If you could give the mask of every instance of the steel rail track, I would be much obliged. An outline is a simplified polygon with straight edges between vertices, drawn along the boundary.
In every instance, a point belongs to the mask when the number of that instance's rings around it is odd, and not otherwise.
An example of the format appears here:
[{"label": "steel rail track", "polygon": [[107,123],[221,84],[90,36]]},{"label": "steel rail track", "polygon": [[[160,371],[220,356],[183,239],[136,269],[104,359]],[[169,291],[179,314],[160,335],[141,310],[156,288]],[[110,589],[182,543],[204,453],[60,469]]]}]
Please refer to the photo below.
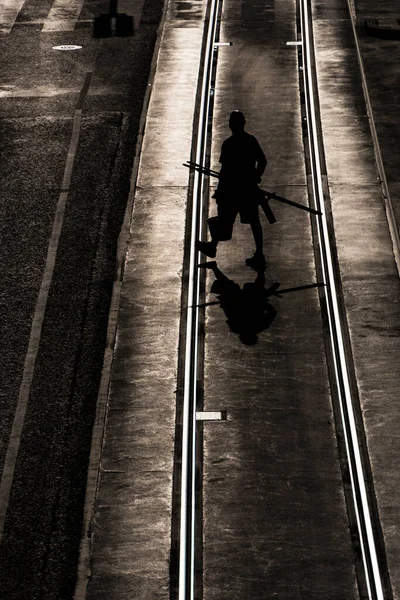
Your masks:
[{"label": "steel rail track", "polygon": [[[204,209],[204,191],[205,174],[194,171],[192,212],[190,220],[190,239],[186,317],[186,331],[184,355],[181,471],[179,552],[178,565],[179,572],[178,583],[178,600],[194,600],[195,594],[195,528],[196,506],[195,498],[196,490],[196,423],[197,389],[199,325],[199,317],[200,279],[197,266],[200,253],[195,249],[195,240],[201,238],[202,223],[201,219]],[[205,166],[208,138],[208,124],[212,110],[211,96],[213,92],[212,84],[215,68],[214,53],[219,31],[218,18],[222,0],[210,0],[202,73],[198,74],[202,80],[200,99],[199,117],[196,136],[195,162]]]},{"label": "steel rail track", "polygon": [[303,60],[303,81],[304,85],[307,127],[311,170],[312,195],[317,209],[323,214],[316,217],[316,221],[321,267],[326,293],[326,308],[335,379],[335,386],[337,391],[351,485],[352,495],[364,570],[367,593],[370,600],[384,600],[382,576],[380,571],[375,534],[372,524],[370,503],[368,498],[365,473],[361,455],[354,406],[350,383],[350,371],[349,360],[345,353],[344,331],[337,298],[338,286],[331,246],[326,212],[322,172],[323,151],[319,136],[319,124],[316,106],[317,93],[314,76],[315,66],[309,0],[299,0],[301,37]]}]

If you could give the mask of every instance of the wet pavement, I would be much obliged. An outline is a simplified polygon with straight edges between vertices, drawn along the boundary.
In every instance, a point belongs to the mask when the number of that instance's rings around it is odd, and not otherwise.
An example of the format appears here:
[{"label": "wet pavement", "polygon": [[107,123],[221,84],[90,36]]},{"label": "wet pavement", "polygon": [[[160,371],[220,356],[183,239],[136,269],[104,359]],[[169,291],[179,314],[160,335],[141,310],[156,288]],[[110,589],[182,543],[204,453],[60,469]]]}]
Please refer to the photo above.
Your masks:
[{"label": "wet pavement", "polygon": [[[372,487],[375,494],[386,554],[393,597],[400,598],[400,526],[397,493],[400,476],[393,465],[400,451],[400,416],[397,408],[400,311],[399,302],[400,287],[381,183],[378,172],[359,72],[353,34],[349,17],[339,20],[320,7],[314,26],[318,71],[319,91],[329,187],[331,196],[332,212],[350,339],[372,476]],[[394,76],[398,55],[398,43],[369,37],[360,28],[359,33],[366,77],[386,175],[398,223],[398,152],[399,118],[395,116],[399,83]],[[356,3],[358,22],[376,9],[374,3]],[[381,12],[392,14],[393,8],[388,2]],[[375,529],[379,537],[379,522]]]},{"label": "wet pavement", "polygon": [[[357,578],[360,562],[345,499],[342,446],[335,425],[317,288],[302,289],[316,280],[310,218],[288,206],[273,204],[277,225],[263,224],[268,265],[264,290],[277,281],[294,292],[269,299],[268,316],[256,323],[256,344],[244,344],[229,289],[261,290],[243,260],[253,250],[249,228],[238,223],[231,243],[221,244],[217,257],[218,268],[231,281],[224,296],[211,270],[206,278],[207,302],[205,329],[204,411],[226,411],[227,420],[203,423],[201,557],[203,597],[358,598],[364,586]],[[106,442],[96,517],[89,598],[123,596],[139,586],[141,597],[169,597],[169,564],[174,565],[174,544],[153,545],[157,531],[170,538],[173,494],[174,405],[173,362],[166,364],[164,354],[177,350],[178,320],[168,298],[177,298],[178,282],[169,276],[169,265],[158,276],[163,283],[150,302],[140,274],[143,269],[151,275],[161,245],[170,253],[175,272],[183,255],[183,237],[179,243],[181,255],[164,234],[143,235],[134,224],[143,222],[141,205],[146,206],[146,220],[158,223],[158,206],[165,207],[164,221],[175,223],[174,235],[183,230],[185,179],[177,168],[185,145],[179,141],[183,126],[165,127],[164,111],[176,111],[176,91],[168,97],[173,72],[168,68],[169,82],[155,78],[153,94],[164,109],[159,112],[154,105],[149,115],[137,192],[138,212],[133,214],[131,250],[128,255],[110,401],[112,423],[121,410],[139,409],[143,423],[142,398],[146,390],[148,423],[132,440],[138,456],[154,456],[155,469],[148,473],[146,464],[124,463],[123,475],[107,475],[110,463],[118,470],[120,452],[109,437]],[[367,486],[378,507],[373,519],[377,537],[383,534],[395,598],[397,565],[396,480],[391,469],[383,468],[384,456],[392,456],[390,446],[397,443],[394,411],[385,419],[386,407],[394,404],[398,317],[398,280],[362,90],[347,6],[342,1],[313,5],[321,114],[329,189],[350,339],[354,356],[356,396],[360,398],[373,477]],[[247,115],[247,129],[257,136],[269,159],[263,187],[300,203],[308,202],[300,110],[296,48],[285,43],[296,39],[294,8],[279,2],[266,14],[255,3],[224,2],[220,40],[234,45],[219,48],[212,147],[212,168],[218,169],[219,145],[228,134],[227,121],[231,109],[238,108]],[[161,389],[154,368],[141,365],[142,350],[128,342],[136,330],[157,332],[164,402],[152,406]],[[132,493],[124,506],[112,507],[113,477]],[[168,314],[169,329],[161,337],[157,319],[143,323],[143,314]],[[153,191],[144,189],[156,180],[169,203],[158,205]],[[131,545],[131,531],[140,530],[140,546]],[[159,154],[172,147],[173,164]],[[165,438],[161,449],[158,441],[160,419]],[[169,57],[174,44],[160,51]],[[153,489],[155,498],[147,504]]]},{"label": "wet pavement", "polygon": [[370,100],[389,189],[398,227],[400,223],[400,192],[398,150],[400,142],[400,132],[398,107],[400,100],[400,79],[398,67],[400,56],[400,47],[398,39],[391,40],[383,39],[367,34],[364,25],[365,19],[378,17],[399,19],[399,7],[397,2],[390,0],[378,5],[370,0],[356,0],[355,7],[359,38]]},{"label": "wet pavement", "polygon": [[[203,552],[204,598],[358,598],[358,593],[350,531],[343,490],[325,354],[323,328],[317,289],[298,289],[270,301],[277,314],[258,335],[256,344],[248,344],[232,331],[220,306],[209,306],[206,313],[204,410],[227,410],[228,418],[226,422],[204,424]],[[213,164],[216,169],[221,141],[229,135],[227,120],[231,109],[238,108],[246,115],[248,131],[256,135],[269,160],[261,187],[304,205],[308,203],[299,96],[297,48],[285,43],[297,39],[295,12],[292,7],[283,8],[265,27],[254,29],[252,16],[247,6],[246,20],[237,22],[239,4],[227,4],[220,39],[232,41],[233,47],[219,50],[215,121],[217,125],[213,141]],[[316,282],[310,215],[292,207],[271,202],[278,223],[270,226],[263,216],[267,264],[265,289],[279,281],[282,288],[298,288]],[[243,264],[254,248],[249,227],[237,224],[232,241],[222,245],[217,255],[218,266],[224,274],[243,288],[254,282],[256,275]],[[212,292],[213,277],[211,273],[206,286]],[[211,292],[206,300],[216,300]]]},{"label": "wet pavement", "polygon": [[[276,282],[295,291],[269,301],[269,318],[257,324],[256,344],[244,344],[229,308],[233,303],[226,294],[220,306],[212,304],[205,311],[204,411],[227,411],[227,420],[201,424],[204,453],[202,464],[201,582],[203,598],[252,597],[357,598],[362,587],[355,574],[360,564],[344,494],[341,447],[338,443],[325,352],[323,326],[317,289],[303,287],[317,282],[310,217],[285,205],[273,204],[278,222],[272,226],[263,221],[268,266],[264,290]],[[183,254],[185,207],[188,177],[178,166],[188,158],[194,94],[182,105],[190,86],[183,95],[178,82],[190,80],[186,69],[197,69],[196,61],[179,63],[174,71],[174,56],[195,54],[184,33],[188,27],[197,32],[199,52],[201,24],[174,22],[169,11],[160,56],[146,128],[123,289],[109,407],[109,414],[94,523],[91,571],[87,598],[127,597],[135,590],[144,598],[168,598],[175,576],[173,491],[175,424],[180,403],[175,406],[177,347],[179,332],[178,291]],[[219,48],[212,147],[212,168],[218,168],[219,144],[230,134],[226,123],[231,109],[238,108],[246,113],[248,130],[256,135],[269,160],[263,187],[298,202],[307,204],[307,182],[303,146],[296,47],[286,43],[296,39],[295,9],[278,2],[260,26],[256,5],[225,2],[220,40],[234,45]],[[346,186],[359,194],[370,187],[380,194],[362,98],[356,91],[348,117],[337,135],[330,131],[322,80],[321,112],[327,136],[326,152],[333,207],[339,191]],[[253,247],[249,227],[237,224],[232,242],[221,245],[217,257],[218,266],[236,290],[254,284],[256,275],[243,264]],[[389,232],[375,231],[384,260],[391,260]],[[357,63],[349,55],[350,75],[344,77],[344,93],[357,83]],[[220,298],[213,285],[214,276],[210,271],[206,285],[208,302]],[[346,11],[345,6],[330,6],[331,27]],[[316,24],[316,39],[326,20],[323,10]],[[359,256],[350,250],[351,239],[343,244],[353,260]],[[348,99],[343,97],[346,115]]]},{"label": "wet pavement", "polygon": [[[12,29],[2,28],[3,59],[0,102],[3,118],[1,220],[2,333],[1,466],[9,439],[33,311],[39,289],[77,101],[88,71],[94,74],[84,106],[81,136],[16,474],[0,558],[0,599],[72,598],[88,455],[103,357],[117,241],[129,193],[129,180],[145,90],[151,88],[134,198],[126,253],[119,307],[110,316],[118,321],[105,425],[96,421],[92,444],[102,447],[97,483],[97,464],[91,465],[90,486],[98,489],[94,507],[88,495],[84,517],[90,520],[89,538],[84,537],[75,600],[139,598],[169,600],[176,592],[177,505],[176,498],[181,402],[182,287],[186,286],[185,253],[189,176],[182,164],[190,159],[206,1],[167,3],[156,69],[147,80],[161,4],[120,1],[119,10],[133,13],[140,26],[134,39],[92,40],[89,25],[94,15],[106,10],[106,3],[84,4],[76,23],[80,1],[71,3],[61,25],[50,1],[22,3]],[[217,265],[230,284],[218,287],[212,270],[207,271],[205,321],[202,411],[226,411],[226,420],[198,424],[202,444],[198,582],[204,600],[224,598],[353,599],[365,596],[348,487],[342,438],[331,390],[323,316],[314,257],[312,221],[307,213],[270,201],[278,222],[272,226],[262,217],[268,267],[263,281],[243,261],[254,250],[249,226],[236,223],[233,240],[218,247]],[[353,388],[359,407],[364,460],[383,570],[387,567],[385,598],[400,599],[400,555],[397,458],[400,450],[397,380],[399,349],[399,282],[347,4],[344,0],[314,1],[312,7],[330,220],[341,277],[340,293],[348,332],[348,352],[354,365]],[[299,203],[309,203],[302,133],[297,52],[296,11],[295,3],[224,0],[220,39],[234,45],[219,47],[210,167],[217,169],[221,142],[229,135],[228,114],[237,107],[246,114],[248,131],[257,137],[269,160],[262,187]],[[366,36],[362,19],[378,14],[373,1],[356,1],[357,28],[377,133],[396,219],[400,223],[398,167],[399,42]],[[56,43],[82,44],[81,54],[55,53],[51,48]],[[267,288],[278,283],[290,293],[266,298]],[[391,1],[379,6],[379,14],[393,16],[398,7]],[[239,333],[250,324],[255,332],[251,343]],[[250,302],[255,302],[261,312],[243,316]]]},{"label": "wet pavement", "polygon": [[106,435],[100,463],[100,486],[95,508],[89,584],[86,599],[139,598],[170,598],[171,523],[175,441],[177,379],[182,276],[188,177],[187,170],[181,165],[190,157],[192,126],[203,31],[204,3],[196,3],[182,15],[171,1],[165,21],[147,116],[132,217],[131,234],[125,265],[107,417]]}]

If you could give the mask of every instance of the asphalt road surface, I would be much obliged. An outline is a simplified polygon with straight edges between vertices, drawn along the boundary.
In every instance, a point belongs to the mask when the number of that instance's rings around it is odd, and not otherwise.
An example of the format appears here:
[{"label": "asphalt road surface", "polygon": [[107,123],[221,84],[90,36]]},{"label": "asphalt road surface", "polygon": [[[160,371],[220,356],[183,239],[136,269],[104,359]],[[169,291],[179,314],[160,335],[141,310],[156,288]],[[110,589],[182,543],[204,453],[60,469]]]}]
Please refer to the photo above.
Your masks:
[{"label": "asphalt road surface", "polygon": [[[114,275],[116,245],[125,211],[144,95],[162,6],[161,2],[125,3],[125,9],[137,17],[135,37],[93,40],[90,27],[94,16],[107,12],[108,2],[83,3],[77,22],[66,26],[71,6],[65,5],[61,22],[48,21],[52,2],[25,1],[21,6],[11,30],[3,28],[0,35],[1,57],[0,96],[1,124],[1,174],[0,189],[1,268],[0,470],[3,466],[20,391],[21,380],[57,205],[62,189],[78,101],[83,100],[78,144],[73,166],[34,372],[4,528],[0,556],[0,595],[2,599],[70,598],[74,585],[92,427],[103,359],[109,305]],[[52,50],[52,46],[72,43],[83,47],[74,52]],[[0,9],[3,24],[9,15]],[[81,95],[86,80],[90,85]]]}]

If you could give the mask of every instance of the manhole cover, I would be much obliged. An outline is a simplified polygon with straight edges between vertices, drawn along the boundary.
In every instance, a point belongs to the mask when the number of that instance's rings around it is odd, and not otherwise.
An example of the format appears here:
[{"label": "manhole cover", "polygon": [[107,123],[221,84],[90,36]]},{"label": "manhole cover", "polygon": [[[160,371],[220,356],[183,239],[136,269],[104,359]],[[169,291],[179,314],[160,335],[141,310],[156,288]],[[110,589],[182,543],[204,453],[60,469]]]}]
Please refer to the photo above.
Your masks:
[{"label": "manhole cover", "polygon": [[82,49],[82,46],[76,45],[59,45],[58,46],[54,46],[51,48],[55,50],[70,51],[75,50]]}]

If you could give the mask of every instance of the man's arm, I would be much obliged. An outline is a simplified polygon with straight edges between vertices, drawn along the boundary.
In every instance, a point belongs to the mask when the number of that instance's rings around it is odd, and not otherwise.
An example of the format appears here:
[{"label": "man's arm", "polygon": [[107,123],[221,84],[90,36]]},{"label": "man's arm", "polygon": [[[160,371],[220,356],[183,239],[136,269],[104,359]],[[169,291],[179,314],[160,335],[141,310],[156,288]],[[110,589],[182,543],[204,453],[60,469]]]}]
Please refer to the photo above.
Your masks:
[{"label": "man's arm", "polygon": [[260,179],[264,172],[268,162],[266,157],[257,140],[255,138],[256,146],[256,152],[255,156],[257,164],[256,169],[256,174]]}]

